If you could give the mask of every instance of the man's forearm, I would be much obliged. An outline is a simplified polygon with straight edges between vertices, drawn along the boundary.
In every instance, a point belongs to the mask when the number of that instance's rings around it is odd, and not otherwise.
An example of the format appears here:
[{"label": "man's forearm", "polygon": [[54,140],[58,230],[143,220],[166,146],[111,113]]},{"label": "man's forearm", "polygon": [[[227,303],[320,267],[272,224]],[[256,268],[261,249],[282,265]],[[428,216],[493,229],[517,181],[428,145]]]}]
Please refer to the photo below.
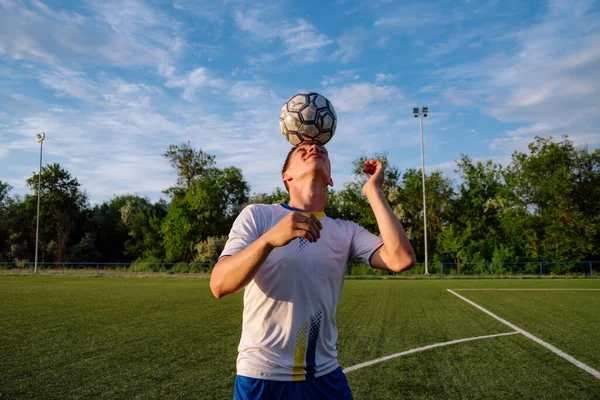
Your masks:
[{"label": "man's forearm", "polygon": [[399,271],[410,268],[415,262],[415,257],[413,249],[403,227],[382,193],[381,189],[375,187],[364,190],[376,218],[378,225],[384,244],[382,249],[381,256],[387,267],[395,271]]},{"label": "man's forearm", "polygon": [[254,277],[274,247],[268,244],[264,237],[261,237],[246,248],[235,255],[223,257],[215,266],[211,274],[210,287],[213,294],[218,298],[234,293],[244,288]]}]

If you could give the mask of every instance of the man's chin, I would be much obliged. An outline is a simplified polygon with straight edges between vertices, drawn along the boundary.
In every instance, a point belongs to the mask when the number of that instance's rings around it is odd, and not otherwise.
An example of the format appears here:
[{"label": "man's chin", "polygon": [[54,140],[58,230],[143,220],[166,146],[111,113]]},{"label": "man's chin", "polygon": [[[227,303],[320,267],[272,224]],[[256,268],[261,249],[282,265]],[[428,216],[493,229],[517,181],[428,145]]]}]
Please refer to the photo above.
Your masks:
[{"label": "man's chin", "polygon": [[325,184],[328,184],[330,177],[330,173],[324,165],[322,166],[315,165],[315,169],[309,169],[295,179],[302,180],[307,180],[307,181],[316,179],[324,181]]}]

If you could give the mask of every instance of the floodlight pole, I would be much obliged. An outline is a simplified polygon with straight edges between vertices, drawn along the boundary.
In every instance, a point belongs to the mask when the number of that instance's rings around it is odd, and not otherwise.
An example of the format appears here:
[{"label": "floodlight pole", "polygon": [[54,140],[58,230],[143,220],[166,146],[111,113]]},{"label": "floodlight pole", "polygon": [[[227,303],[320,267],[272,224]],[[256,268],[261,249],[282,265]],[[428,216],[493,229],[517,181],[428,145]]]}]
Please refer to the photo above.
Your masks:
[{"label": "floodlight pole", "polygon": [[422,177],[423,199],[423,215],[424,233],[425,269],[425,275],[429,275],[428,268],[428,251],[427,228],[426,198],[425,172],[424,155],[423,126],[423,117],[427,117],[428,109],[427,107],[422,107],[422,109],[414,108],[415,118],[418,114],[420,122],[420,138],[421,142],[422,164]]},{"label": "floodlight pole", "polygon": [[45,133],[37,134],[38,142],[40,145],[40,159],[38,179],[38,198],[37,207],[36,230],[36,239],[35,254],[34,273],[37,273],[38,256],[39,236],[39,220],[40,210],[41,188],[41,180],[42,162],[43,142],[45,138]]}]

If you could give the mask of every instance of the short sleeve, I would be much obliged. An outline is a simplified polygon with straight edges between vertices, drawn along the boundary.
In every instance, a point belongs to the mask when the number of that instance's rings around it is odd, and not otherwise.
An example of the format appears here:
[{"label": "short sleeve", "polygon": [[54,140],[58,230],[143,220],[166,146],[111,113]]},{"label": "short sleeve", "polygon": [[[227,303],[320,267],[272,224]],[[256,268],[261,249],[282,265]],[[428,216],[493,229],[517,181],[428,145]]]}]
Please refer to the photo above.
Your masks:
[{"label": "short sleeve", "polygon": [[379,237],[373,234],[361,226],[355,223],[352,223],[353,227],[353,233],[351,245],[350,260],[358,260],[363,263],[371,266],[371,260],[372,256],[383,244],[383,240]]},{"label": "short sleeve", "polygon": [[254,205],[249,205],[243,209],[234,222],[225,246],[219,258],[226,256],[231,256],[241,251],[247,247],[261,236],[263,231],[264,222],[259,209]]}]

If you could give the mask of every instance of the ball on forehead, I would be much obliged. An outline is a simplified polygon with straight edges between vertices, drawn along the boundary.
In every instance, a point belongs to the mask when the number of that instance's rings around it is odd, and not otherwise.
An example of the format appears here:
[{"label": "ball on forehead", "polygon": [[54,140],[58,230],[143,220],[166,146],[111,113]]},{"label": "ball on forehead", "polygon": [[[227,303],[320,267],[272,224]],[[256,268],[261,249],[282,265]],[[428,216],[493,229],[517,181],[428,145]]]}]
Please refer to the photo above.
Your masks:
[{"label": "ball on forehead", "polygon": [[280,112],[280,128],[285,139],[294,146],[298,146],[304,142],[317,142],[322,145],[324,145],[331,140],[335,132],[337,123],[337,116],[334,107],[328,99],[318,93],[312,92],[301,92],[293,96],[285,102]]}]

